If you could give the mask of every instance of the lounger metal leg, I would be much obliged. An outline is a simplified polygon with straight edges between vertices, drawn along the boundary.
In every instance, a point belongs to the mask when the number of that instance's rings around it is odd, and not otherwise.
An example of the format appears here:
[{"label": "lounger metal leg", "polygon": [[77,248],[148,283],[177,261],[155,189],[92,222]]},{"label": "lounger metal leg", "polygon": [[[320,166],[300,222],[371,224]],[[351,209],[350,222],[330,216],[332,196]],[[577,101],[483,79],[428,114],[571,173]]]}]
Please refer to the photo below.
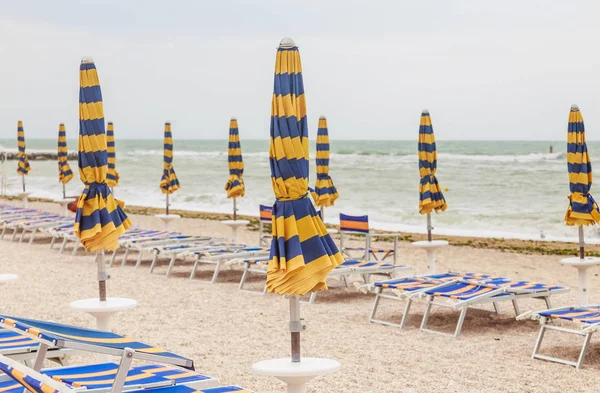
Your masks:
[{"label": "lounger metal leg", "polygon": [[137,261],[136,262],[135,267],[137,268],[141,265],[143,254],[143,252],[144,251],[140,250]]},{"label": "lounger metal leg", "polygon": [[580,354],[578,358],[576,367],[578,370],[581,366],[584,360],[590,341],[591,341],[592,333],[589,333],[585,335],[584,343],[581,350]]},{"label": "lounger metal leg", "polygon": [[55,245],[56,238],[54,235],[51,240],[50,247],[50,249],[53,249],[54,243]]},{"label": "lounger metal leg", "polygon": [[520,311],[517,300],[515,299],[513,299],[512,302],[513,306],[516,316],[520,315],[521,314]]},{"label": "lounger metal leg", "polygon": [[74,247],[72,253],[73,256],[76,255],[79,247],[79,243],[77,240],[74,245]]},{"label": "lounger metal leg", "polygon": [[264,288],[262,293],[263,295],[267,293],[268,289],[266,284],[265,282]]},{"label": "lounger metal leg", "polygon": [[47,351],[49,347],[48,344],[42,343],[40,343],[39,347],[38,347],[34,363],[32,369],[38,372],[42,369],[43,363],[46,357]]},{"label": "lounger metal leg", "polygon": [[221,261],[218,261],[214,272],[211,280],[211,284],[213,284],[216,282],[221,266]]},{"label": "lounger metal leg", "polygon": [[114,250],[111,257],[109,265],[109,267],[112,267],[116,258],[116,250]]},{"label": "lounger metal leg", "polygon": [[166,274],[166,277],[170,277],[172,269],[173,269],[176,259],[176,255],[172,255]]},{"label": "lounger metal leg", "polygon": [[29,242],[28,244],[31,245],[33,243],[37,229],[34,228],[32,231]]},{"label": "lounger metal leg", "polygon": [[21,236],[19,238],[18,244],[21,244],[23,240],[26,233],[26,231],[24,228],[21,233]]},{"label": "lounger metal leg", "polygon": [[248,273],[248,266],[249,266],[248,264],[245,268],[241,278],[240,281],[238,288],[241,290],[245,289],[243,287],[243,286],[247,277]]},{"label": "lounger metal leg", "polygon": [[124,266],[126,263],[129,251],[129,247],[126,247],[125,251],[121,264],[121,266]]},{"label": "lounger metal leg", "polygon": [[432,297],[428,295],[427,299],[425,312],[423,316],[420,328],[420,331],[425,331],[427,325],[429,314],[431,310],[431,307]]},{"label": "lounger metal leg", "polygon": [[310,296],[309,302],[307,303],[312,304],[313,304],[316,298],[317,294],[316,290],[315,292],[312,292]]},{"label": "lounger metal leg", "polygon": [[408,317],[412,303],[412,299],[408,298],[405,305],[404,311],[399,327],[401,329],[404,327]]},{"label": "lounger metal leg", "polygon": [[545,325],[545,321],[541,321],[540,329],[535,343],[532,355],[532,358],[535,359],[538,355],[544,336],[546,327]]},{"label": "lounger metal leg", "polygon": [[133,359],[134,350],[129,348],[125,348],[124,352],[121,358],[117,373],[116,373],[110,393],[118,393],[122,392],[127,376],[129,370]]},{"label": "lounger metal leg", "polygon": [[545,302],[547,307],[547,309],[551,309],[552,307],[550,297],[546,296],[547,297],[544,297]]},{"label": "lounger metal leg", "polygon": [[194,262],[194,265],[192,271],[190,275],[190,280],[193,280],[195,276],[197,268],[197,266],[199,262],[199,256],[197,256]]},{"label": "lounger metal leg", "polygon": [[460,313],[459,319],[455,330],[454,337],[458,337],[462,329],[463,324],[468,310],[468,307],[466,306],[464,307],[463,307]]},{"label": "lounger metal leg", "polygon": [[2,233],[0,235],[0,240],[2,240],[3,239],[6,232],[7,227],[6,226],[5,224],[3,227]]},{"label": "lounger metal leg", "polygon": [[62,242],[61,247],[59,251],[59,254],[62,254],[66,246],[67,242],[68,241],[66,237],[65,237]]},{"label": "lounger metal leg", "polygon": [[157,251],[153,251],[153,257],[150,268],[150,273],[152,273],[154,271],[156,264],[158,260],[158,253]]},{"label": "lounger metal leg", "polygon": [[393,257],[394,265],[396,265],[397,261],[397,251],[398,239],[395,235],[394,240],[394,250]]},{"label": "lounger metal leg", "polygon": [[496,314],[499,314],[499,306],[497,302],[493,302],[492,305],[493,303],[493,307]]}]

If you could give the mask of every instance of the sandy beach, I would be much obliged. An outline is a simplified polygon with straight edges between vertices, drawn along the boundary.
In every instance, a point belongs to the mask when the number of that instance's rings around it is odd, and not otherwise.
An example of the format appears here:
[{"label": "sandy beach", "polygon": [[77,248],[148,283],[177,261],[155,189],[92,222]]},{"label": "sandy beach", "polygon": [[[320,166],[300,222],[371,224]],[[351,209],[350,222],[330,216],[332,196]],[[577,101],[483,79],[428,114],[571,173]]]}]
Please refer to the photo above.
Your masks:
[{"label": "sandy beach", "polygon": [[[599,343],[593,340],[583,369],[577,371],[571,367],[530,359],[538,328],[537,321],[516,321],[510,304],[501,304],[500,314],[477,310],[469,310],[462,335],[457,339],[418,332],[424,309],[422,303],[416,303],[405,330],[368,323],[373,296],[342,288],[332,279],[330,291],[319,294],[316,304],[302,306],[302,314],[307,324],[307,331],[302,336],[303,356],[333,358],[342,363],[340,372],[316,380],[309,387],[310,392],[575,392],[592,392],[600,366]],[[224,270],[215,286],[189,280],[190,264],[178,265],[172,278],[166,278],[164,265],[153,274],[148,273],[150,259],[146,258],[139,270],[130,265],[110,268],[109,296],[131,297],[138,301],[138,308],[117,314],[113,320],[114,331],[170,350],[193,359],[199,372],[218,378],[224,384],[236,384],[258,392],[284,392],[283,385],[271,378],[254,376],[250,368],[255,361],[289,356],[288,302],[277,295],[263,295],[237,290],[241,271],[237,268]],[[69,303],[74,300],[97,296],[96,269],[93,256],[82,251],[75,256],[49,249],[49,238],[41,236],[32,245],[0,242],[0,273],[19,273],[20,280],[2,287],[3,301],[2,312],[9,315],[51,320],[94,328],[92,317],[69,310]],[[576,271],[560,265],[560,256],[518,253],[505,250],[478,248],[463,244],[442,249],[438,255],[438,271],[475,271],[572,287],[572,292],[555,296],[552,300],[554,306],[577,304]],[[197,218],[184,218],[172,224],[172,229],[187,234],[227,237],[230,230],[216,221]],[[544,352],[576,359],[582,338],[549,333],[546,340]],[[419,274],[426,273],[425,252],[411,248],[406,242],[400,245],[400,260]],[[431,327],[452,329],[456,321],[457,312],[436,309],[430,320]],[[160,228],[162,223],[154,217],[130,213],[134,225],[150,228]],[[590,279],[591,303],[600,302],[600,277],[593,270]],[[384,303],[381,316],[387,318],[398,316],[402,306],[398,303]],[[258,235],[256,231],[242,230],[239,239],[248,244],[256,244]],[[521,301],[522,311],[542,309],[543,301]],[[34,202],[30,206],[60,212],[60,207],[54,204]],[[261,278],[257,277],[250,282],[256,288],[262,287]],[[198,278],[209,277],[199,273]]]}]

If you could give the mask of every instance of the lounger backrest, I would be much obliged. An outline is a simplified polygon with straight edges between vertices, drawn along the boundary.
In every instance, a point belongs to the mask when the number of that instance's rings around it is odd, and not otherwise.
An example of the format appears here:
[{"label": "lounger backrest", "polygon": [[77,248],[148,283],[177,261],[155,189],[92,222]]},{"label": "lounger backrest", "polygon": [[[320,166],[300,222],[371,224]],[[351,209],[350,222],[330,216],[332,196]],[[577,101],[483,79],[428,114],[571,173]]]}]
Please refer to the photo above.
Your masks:
[{"label": "lounger backrest", "polygon": [[344,232],[365,233],[369,233],[368,215],[360,216],[353,216],[344,214],[340,214],[340,230]]},{"label": "lounger backrest", "polygon": [[272,206],[260,205],[259,204],[260,212],[260,221],[267,223],[272,223]]},{"label": "lounger backrest", "polygon": [[[192,360],[150,345],[130,339],[115,333],[91,329],[82,328],[50,322],[21,318],[11,317],[0,315],[0,326],[15,330],[27,334],[51,345],[59,347],[73,347],[78,344],[82,344],[92,347],[105,348],[115,350],[122,351],[126,348],[130,348],[139,353],[141,358],[144,354],[160,357],[162,363],[172,364],[193,370],[194,368]],[[93,348],[88,349],[93,352]]]}]

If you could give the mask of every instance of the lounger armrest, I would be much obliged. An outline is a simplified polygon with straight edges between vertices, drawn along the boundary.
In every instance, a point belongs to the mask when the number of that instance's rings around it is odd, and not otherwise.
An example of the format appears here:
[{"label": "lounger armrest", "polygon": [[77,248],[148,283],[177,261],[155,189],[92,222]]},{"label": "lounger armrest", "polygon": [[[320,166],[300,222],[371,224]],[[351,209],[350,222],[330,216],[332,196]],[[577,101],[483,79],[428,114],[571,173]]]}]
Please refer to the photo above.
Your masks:
[{"label": "lounger armrest", "polygon": [[516,320],[520,321],[524,320],[528,320],[530,319],[534,320],[535,318],[533,314],[535,313],[532,311],[528,311],[526,312],[521,314],[517,316],[516,315]]}]

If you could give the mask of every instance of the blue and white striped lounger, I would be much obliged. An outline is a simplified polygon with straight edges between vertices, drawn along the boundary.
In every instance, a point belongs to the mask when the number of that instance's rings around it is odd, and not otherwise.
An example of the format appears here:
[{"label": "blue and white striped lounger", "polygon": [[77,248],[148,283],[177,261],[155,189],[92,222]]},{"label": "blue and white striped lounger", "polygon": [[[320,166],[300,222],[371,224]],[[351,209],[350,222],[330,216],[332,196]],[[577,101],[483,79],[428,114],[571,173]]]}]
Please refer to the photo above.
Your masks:
[{"label": "blue and white striped lounger", "polygon": [[[534,320],[538,320],[540,324],[540,328],[534,348],[532,358],[545,360],[573,366],[577,368],[580,368],[585,358],[593,333],[600,329],[600,305],[589,305],[585,306],[572,306],[557,308],[536,312],[528,312],[518,318],[523,319],[530,318]],[[577,335],[584,337],[584,341],[577,360],[573,361],[540,354],[541,346],[546,330],[550,330]],[[578,328],[574,329],[556,325],[551,322],[561,320],[571,324],[575,324]]]},{"label": "blue and white striped lounger", "polygon": [[[555,294],[568,292],[569,288],[526,281],[514,281],[504,278],[483,279],[464,277],[463,279],[444,283],[421,292],[420,296],[426,297],[427,301],[426,308],[422,321],[420,331],[448,335],[456,337],[460,334],[465,317],[469,308],[484,304],[492,304],[496,312],[498,312],[498,302],[511,301],[516,315],[520,315],[518,300],[525,298],[545,300],[546,307],[550,308],[550,296]],[[459,318],[454,333],[450,334],[426,328],[432,306],[448,308],[460,311]],[[435,298],[443,298],[445,302],[436,301]]]},{"label": "blue and white striped lounger", "polygon": [[[76,393],[86,386],[75,386],[56,380],[51,377],[19,363],[4,356],[0,355],[0,370],[6,374],[1,377],[0,383],[4,384],[7,386],[0,385],[0,390],[4,393],[22,393],[24,388],[33,393]],[[112,383],[103,391],[109,391],[112,393],[120,393],[124,391],[132,393],[231,393],[235,392],[240,393],[252,393],[248,391],[236,386],[216,387],[199,387],[180,384],[163,387],[149,387],[141,389],[131,389],[131,385],[126,384],[127,374],[123,373],[117,373]],[[97,392],[102,390],[96,390],[92,389],[85,389],[87,392],[91,390]]]}]

